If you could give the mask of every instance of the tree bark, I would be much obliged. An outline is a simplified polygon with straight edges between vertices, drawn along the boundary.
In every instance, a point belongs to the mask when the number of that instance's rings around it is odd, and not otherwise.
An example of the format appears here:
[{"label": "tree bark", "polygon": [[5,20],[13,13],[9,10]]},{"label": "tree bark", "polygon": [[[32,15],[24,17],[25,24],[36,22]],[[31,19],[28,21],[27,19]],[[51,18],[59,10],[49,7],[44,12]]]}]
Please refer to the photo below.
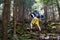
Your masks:
[{"label": "tree bark", "polygon": [[59,16],[59,22],[60,20],[60,9],[59,5],[58,0],[56,0],[58,10]]},{"label": "tree bark", "polygon": [[2,27],[3,31],[2,29],[3,33],[3,35],[2,40],[8,40],[8,35],[7,31],[8,25],[8,17],[10,10],[10,1],[8,0],[4,0],[4,6],[2,16],[3,22]]},{"label": "tree bark", "polygon": [[18,17],[18,21],[21,23],[23,23],[24,19],[24,0],[19,0],[20,4],[19,2],[19,10]]},{"label": "tree bark", "polygon": [[45,18],[45,22],[47,22],[47,4],[45,2],[44,7],[44,12]]},{"label": "tree bark", "polygon": [[18,1],[19,0],[14,0],[14,4],[13,15],[13,40],[17,40],[15,39],[16,37],[16,25],[17,13]]},{"label": "tree bark", "polygon": [[54,6],[52,4],[52,10],[53,20],[51,21],[55,21],[55,15],[54,10]]}]

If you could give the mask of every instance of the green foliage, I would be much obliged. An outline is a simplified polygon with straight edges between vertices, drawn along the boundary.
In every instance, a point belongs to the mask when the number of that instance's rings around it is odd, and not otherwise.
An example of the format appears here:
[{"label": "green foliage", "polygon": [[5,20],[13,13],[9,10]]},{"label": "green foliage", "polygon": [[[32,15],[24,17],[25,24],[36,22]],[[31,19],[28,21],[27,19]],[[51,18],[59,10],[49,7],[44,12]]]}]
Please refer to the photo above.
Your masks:
[{"label": "green foliage", "polygon": [[40,0],[41,3],[44,3],[48,1],[49,0]]},{"label": "green foliage", "polygon": [[42,24],[45,26],[42,26],[42,31],[45,32],[51,32],[48,30],[51,30],[51,27],[47,25],[47,23]]},{"label": "green foliage", "polygon": [[50,3],[55,4],[57,5],[57,4],[56,0],[40,0],[40,2],[44,4],[45,3],[49,3],[52,4]]},{"label": "green foliage", "polygon": [[35,2],[35,0],[19,0],[19,5],[21,5],[19,6],[24,5],[25,10],[26,9],[31,9],[29,10],[33,9],[31,8],[32,6]]},{"label": "green foliage", "polygon": [[40,4],[40,0],[35,0],[34,4],[32,6],[32,10],[36,10],[34,9],[37,8],[39,5]]},{"label": "green foliage", "polygon": [[[20,33],[18,34],[17,35],[19,39],[20,40],[28,40],[31,36],[31,35],[27,33],[26,29],[24,29],[25,27],[25,25],[21,26],[17,26],[16,31]],[[24,26],[24,27],[23,28],[23,26]]]},{"label": "green foliage", "polygon": [[23,33],[25,34],[17,35],[19,39],[20,40],[27,40],[32,36],[29,34]]},{"label": "green foliage", "polygon": [[56,0],[40,0],[41,4],[42,3],[52,2]]}]

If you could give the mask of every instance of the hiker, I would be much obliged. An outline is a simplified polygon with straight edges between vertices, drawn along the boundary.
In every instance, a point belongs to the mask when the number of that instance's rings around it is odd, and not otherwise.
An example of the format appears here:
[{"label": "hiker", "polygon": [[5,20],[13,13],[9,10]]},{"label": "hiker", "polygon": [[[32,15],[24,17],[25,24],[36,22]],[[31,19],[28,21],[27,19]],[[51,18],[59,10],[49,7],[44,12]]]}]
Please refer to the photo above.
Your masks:
[{"label": "hiker", "polygon": [[40,16],[39,11],[38,13],[36,9],[35,11],[32,11],[34,12],[30,14],[32,18],[31,23],[30,22],[31,30],[34,24],[38,26],[39,30],[41,30],[40,26],[39,25],[39,20]]}]

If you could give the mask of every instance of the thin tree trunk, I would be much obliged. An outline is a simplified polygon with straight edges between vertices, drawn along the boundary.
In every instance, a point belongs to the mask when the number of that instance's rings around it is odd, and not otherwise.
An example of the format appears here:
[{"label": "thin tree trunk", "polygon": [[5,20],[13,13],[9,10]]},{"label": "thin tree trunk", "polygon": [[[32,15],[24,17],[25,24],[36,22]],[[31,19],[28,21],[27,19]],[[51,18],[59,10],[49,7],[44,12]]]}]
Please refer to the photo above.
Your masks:
[{"label": "thin tree trunk", "polygon": [[23,23],[22,23],[24,26],[24,17],[25,19],[24,14],[25,7],[24,2],[25,4],[24,0],[23,1],[23,16],[22,14],[23,19],[22,17]]},{"label": "thin tree trunk", "polygon": [[20,0],[19,3],[20,1],[19,6],[19,10],[18,17],[18,21],[21,23],[23,23],[24,19],[24,0]]},{"label": "thin tree trunk", "polygon": [[2,15],[3,21],[3,26],[2,24],[3,28],[2,26],[3,31],[2,29],[3,33],[3,37],[2,40],[8,40],[8,35],[7,31],[8,25],[8,17],[10,10],[10,1],[8,0],[4,0],[4,7]]},{"label": "thin tree trunk", "polygon": [[45,22],[47,22],[47,6],[45,2],[44,7],[44,12],[45,18]]},{"label": "thin tree trunk", "polygon": [[22,11],[23,7],[22,4],[22,0],[19,0],[19,8],[18,17],[18,21],[21,22],[22,20],[21,21],[22,15]]},{"label": "thin tree trunk", "polygon": [[59,22],[60,20],[60,9],[59,5],[58,0],[56,0],[58,10],[59,16]]},{"label": "thin tree trunk", "polygon": [[52,4],[52,8],[53,20],[51,21],[55,21],[55,17],[54,8],[53,9],[54,6]]},{"label": "thin tree trunk", "polygon": [[20,13],[19,19],[22,24],[23,20],[23,5],[21,5],[21,9],[20,10],[19,9]]},{"label": "thin tree trunk", "polygon": [[17,9],[18,5],[17,2],[19,1],[15,0],[14,0],[14,4],[13,15],[13,40],[17,40],[15,39],[16,37],[16,25],[17,13]]}]

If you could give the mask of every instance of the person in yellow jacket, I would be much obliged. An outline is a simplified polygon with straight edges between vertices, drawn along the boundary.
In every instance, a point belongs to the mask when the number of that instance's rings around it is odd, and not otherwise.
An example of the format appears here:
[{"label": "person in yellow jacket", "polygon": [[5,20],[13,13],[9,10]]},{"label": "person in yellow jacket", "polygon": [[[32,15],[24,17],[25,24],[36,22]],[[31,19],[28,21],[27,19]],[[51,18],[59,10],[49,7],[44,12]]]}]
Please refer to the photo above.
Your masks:
[{"label": "person in yellow jacket", "polygon": [[33,17],[30,25],[32,30],[32,27],[34,24],[38,26],[39,30],[41,30],[41,27],[39,25],[39,18],[36,17],[32,14]]}]

